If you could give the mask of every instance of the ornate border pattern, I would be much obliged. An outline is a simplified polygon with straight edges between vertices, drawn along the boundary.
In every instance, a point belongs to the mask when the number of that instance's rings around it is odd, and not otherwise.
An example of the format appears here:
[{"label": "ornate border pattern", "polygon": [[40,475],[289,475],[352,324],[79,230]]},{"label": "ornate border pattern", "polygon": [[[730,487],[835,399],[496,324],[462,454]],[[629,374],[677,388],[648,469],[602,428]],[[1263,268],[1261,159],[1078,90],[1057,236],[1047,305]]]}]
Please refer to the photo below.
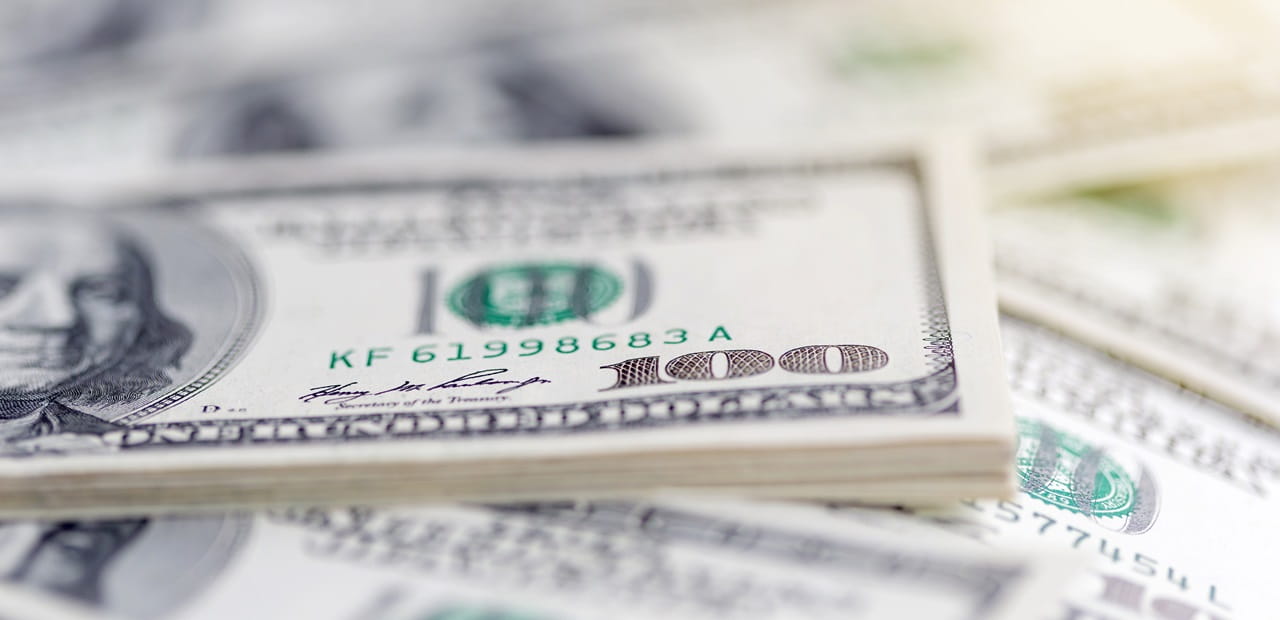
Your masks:
[{"label": "ornate border pattern", "polygon": [[[870,161],[823,159],[802,164],[739,166],[621,176],[591,176],[593,182],[745,176],[750,175],[822,175],[875,166],[897,168],[909,175],[916,185],[925,270],[921,273],[927,306],[920,325],[924,352],[931,373],[914,379],[880,384],[842,384],[743,388],[523,407],[492,407],[441,412],[352,413],[312,417],[268,418],[141,424],[106,434],[107,443],[122,449],[141,449],[182,445],[209,445],[324,442],[403,438],[429,439],[436,438],[580,433],[631,428],[653,428],[708,422],[720,423],[835,416],[888,414],[933,416],[959,413],[959,400],[949,320],[938,267],[929,200],[919,163],[914,160]],[[207,192],[191,199],[250,199],[286,195],[324,195],[349,192],[475,189],[478,180],[431,181],[413,180],[351,186],[314,186]],[[488,185],[518,184],[522,182],[497,180]]]}]

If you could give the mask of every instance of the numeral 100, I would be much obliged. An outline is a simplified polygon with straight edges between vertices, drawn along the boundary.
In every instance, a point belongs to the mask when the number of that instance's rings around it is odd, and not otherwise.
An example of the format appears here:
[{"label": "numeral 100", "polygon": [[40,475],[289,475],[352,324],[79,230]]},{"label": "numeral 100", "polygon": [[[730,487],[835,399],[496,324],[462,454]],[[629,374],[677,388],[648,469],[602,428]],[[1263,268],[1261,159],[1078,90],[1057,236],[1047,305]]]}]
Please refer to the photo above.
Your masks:
[{"label": "numeral 100", "polygon": [[[735,379],[763,374],[773,369],[776,360],[768,353],[752,349],[717,350],[684,354],[669,360],[662,369],[674,380],[694,381]],[[794,348],[783,353],[776,361],[776,365],[786,372],[802,374],[844,374],[870,371],[884,367],[889,361],[888,354],[872,345],[811,345]],[[616,371],[615,384],[600,391],[642,386],[675,383],[660,376],[660,356],[649,356],[629,359],[600,368]]]}]

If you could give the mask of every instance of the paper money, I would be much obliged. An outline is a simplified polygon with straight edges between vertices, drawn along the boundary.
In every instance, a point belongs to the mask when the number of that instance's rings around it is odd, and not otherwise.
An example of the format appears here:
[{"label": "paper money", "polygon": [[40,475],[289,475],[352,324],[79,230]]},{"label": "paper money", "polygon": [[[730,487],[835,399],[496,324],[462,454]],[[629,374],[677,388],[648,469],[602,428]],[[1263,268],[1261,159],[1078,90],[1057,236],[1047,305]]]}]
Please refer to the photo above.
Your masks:
[{"label": "paper money", "polygon": [[[236,2],[211,3],[208,31],[194,40],[154,41],[132,55],[146,59],[123,67],[89,62],[89,69],[35,72],[50,84],[34,85],[31,79],[0,80],[0,159],[33,174],[55,169],[144,171],[172,161],[262,153],[431,146],[659,133],[678,125],[679,118],[664,110],[666,87],[650,84],[624,52],[601,43],[598,32],[624,16],[645,16],[629,2],[618,0],[595,7],[578,2],[529,4],[499,1],[461,3],[378,3],[356,15],[340,3],[315,6],[240,6],[241,20],[217,14],[236,11]],[[563,50],[590,47],[586,53],[568,54]],[[137,6],[139,15],[160,9]]]},{"label": "paper money", "polygon": [[521,151],[407,160],[326,170],[322,161],[217,171],[206,183],[133,205],[69,214],[14,205],[5,210],[3,347],[5,411],[0,511],[7,514],[108,513],[283,502],[423,498],[533,498],[617,495],[667,487],[793,497],[847,497],[873,501],[918,502],[1002,494],[1008,487],[1012,433],[981,232],[973,211],[972,153],[959,142],[943,140],[869,153],[700,154],[681,149]]},{"label": "paper money", "polygon": [[[173,161],[291,151],[363,151],[545,139],[679,136],[724,142],[773,143],[802,136],[863,138],[910,127],[967,122],[982,131],[991,146],[997,190],[1019,192],[1067,182],[1112,181],[1245,157],[1280,145],[1280,92],[1271,81],[1275,15],[1256,3],[1137,2],[1118,7],[1106,2],[953,3],[944,1],[639,3],[613,0],[599,3],[431,3],[382,2],[360,12],[290,6],[263,12],[257,3],[220,2],[204,11],[200,27],[160,30],[159,40],[128,48],[145,62],[78,72],[36,71],[47,87],[18,79],[0,107],[0,162],[5,176],[21,179],[55,170],[147,170]],[[140,26],[171,22],[138,10]],[[1090,45],[1082,51],[1076,32],[1090,31]],[[1132,45],[1137,32],[1156,45]]]},{"label": "paper money", "polygon": [[1257,570],[1277,544],[1272,525],[1280,515],[1280,433],[1259,426],[1239,414],[1074,341],[1028,323],[1009,319],[1002,323],[1019,430],[1017,464],[1021,493],[1012,500],[976,500],[932,517],[997,548],[1074,550],[1090,560],[1094,571],[1065,594],[1063,618],[1198,618],[1235,619],[1268,617],[1275,610],[1276,596],[1267,573]]},{"label": "paper money", "polygon": [[[1001,61],[1009,80],[1039,93],[1038,120],[1019,138],[992,144],[992,187],[995,192],[1018,194],[1078,184],[1113,184],[1250,159],[1261,153],[1275,152],[1280,134],[1280,92],[1272,78],[1280,54],[1274,34],[1280,26],[1280,15],[1270,3],[1247,0],[1227,3],[1190,0],[1170,2],[1144,0],[1119,6],[1101,0],[1067,3],[1049,1],[1006,3],[991,34],[1000,41]],[[1087,43],[1082,43],[1081,32],[1089,32]]]},{"label": "paper money", "polygon": [[[6,177],[63,168],[145,170],[176,160],[318,150],[356,151],[549,139],[679,135],[721,140],[742,138],[771,141],[798,131],[861,135],[884,126],[886,113],[896,114],[895,128],[968,117],[956,110],[991,112],[989,75],[963,67],[960,47],[947,31],[917,36],[921,20],[902,18],[888,2],[857,8],[841,2],[775,3],[705,2],[692,6],[682,2],[639,3],[614,0],[588,5],[508,2],[450,3],[406,17],[400,2],[373,4],[385,23],[312,28],[326,33],[283,47],[274,29],[229,28],[251,36],[224,36],[215,61],[192,53],[160,55],[143,71],[110,71],[37,90],[24,80],[0,108],[0,156]],[[922,87],[934,73],[964,75],[945,95]],[[893,30],[909,41],[860,41],[863,35]],[[931,2],[957,18],[966,12]],[[786,88],[759,88],[766,82]],[[780,28],[795,35],[779,38]]]},{"label": "paper money", "polygon": [[[638,618],[856,618],[923,617],[958,620],[1026,618],[1078,571],[1079,563],[1063,556],[981,551],[915,540],[831,517],[814,508],[759,503],[670,501],[403,509],[288,509],[257,515],[66,522],[19,522],[0,525],[3,585],[0,611],[30,617],[224,618],[299,615],[315,618],[539,619]],[[79,555],[65,553],[64,545],[86,550]]]},{"label": "paper money", "polygon": [[991,215],[1002,301],[1009,310],[1064,329],[1091,343],[1257,417],[1280,424],[1280,359],[1276,352],[1280,329],[1275,307],[1280,295],[1271,265],[1280,260],[1273,246],[1280,218],[1272,203],[1276,165],[1265,163],[1144,184],[1067,191],[1043,198],[1025,198]]},{"label": "paper money", "polygon": [[103,70],[120,75],[154,70],[165,66],[202,64],[211,69],[237,65],[251,54],[277,55],[310,53],[321,47],[344,46],[375,41],[384,46],[413,34],[439,36],[451,26],[480,25],[497,33],[552,24],[599,28],[620,19],[671,10],[680,3],[621,0],[588,4],[567,0],[548,0],[537,7],[556,19],[533,23],[521,18],[536,16],[530,5],[519,0],[440,1],[426,4],[401,0],[377,0],[356,10],[345,3],[328,0],[282,0],[267,6],[248,0],[15,0],[0,8],[0,88],[61,84],[91,78]]}]

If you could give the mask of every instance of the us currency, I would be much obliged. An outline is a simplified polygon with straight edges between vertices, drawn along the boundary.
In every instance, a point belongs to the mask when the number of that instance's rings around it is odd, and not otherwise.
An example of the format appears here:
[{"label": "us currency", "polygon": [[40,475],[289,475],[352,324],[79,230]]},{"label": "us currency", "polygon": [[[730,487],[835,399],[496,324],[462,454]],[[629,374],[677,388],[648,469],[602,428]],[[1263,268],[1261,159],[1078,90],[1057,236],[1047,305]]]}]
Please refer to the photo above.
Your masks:
[{"label": "us currency", "polygon": [[846,497],[874,501],[919,502],[1001,494],[1009,488],[1012,423],[1003,379],[983,236],[973,209],[973,152],[963,142],[941,139],[883,149],[768,153],[695,152],[685,148],[489,152],[328,167],[319,160],[223,169],[103,208],[66,212],[13,202],[3,212],[3,402],[0,512],[11,515],[125,513],[248,504],[436,498],[556,498],[619,495],[667,487],[783,497]]},{"label": "us currency", "polygon": [[[784,124],[788,133],[800,122],[829,131],[839,110],[857,110],[861,119],[848,123],[868,130],[884,125],[883,111],[893,109],[908,126],[939,117],[933,110],[981,109],[971,91],[988,89],[965,80],[945,96],[918,88],[887,88],[877,73],[906,52],[850,49],[845,40],[891,26],[867,27],[868,19],[895,12],[883,5],[861,8],[833,2],[785,3],[762,2],[660,3],[641,13],[630,2],[601,3],[603,17],[583,19],[584,4],[571,2],[562,10],[516,2],[480,3],[478,10],[442,10],[408,22],[399,36],[373,26],[299,47],[263,53],[254,42],[277,37],[241,37],[230,49],[233,60],[161,63],[148,72],[115,71],[34,92],[22,81],[0,112],[0,156],[10,177],[59,168],[141,170],[172,161],[271,152],[333,150],[345,151],[587,137],[690,136],[717,139],[756,133]],[[830,82],[830,72],[872,73],[844,89]],[[758,90],[760,80],[788,85],[785,89]],[[781,25],[795,37],[776,38]]]},{"label": "us currency", "polygon": [[[1275,33],[1280,31],[1280,16],[1268,2],[1140,1],[1119,6],[1106,2],[1026,2],[1005,4],[994,34],[1003,42],[1001,60],[1008,79],[1041,94],[1036,121],[1021,136],[992,143],[992,187],[997,193],[1020,194],[1080,184],[1112,184],[1244,161],[1275,150],[1280,130],[1276,115],[1279,92],[1269,78],[1280,59]],[[1082,32],[1088,32],[1088,44],[1081,45]]]},{"label": "us currency", "polygon": [[[1073,550],[1090,562],[1091,574],[1073,583],[1056,612],[1046,605],[1043,617],[1082,619],[1163,619],[1201,618],[1221,620],[1271,617],[1279,600],[1265,568],[1277,543],[1272,525],[1280,515],[1280,433],[1260,426],[1236,412],[1047,329],[1010,318],[1002,324],[1020,440],[1016,460],[1020,491],[1013,499],[968,501],[950,510],[925,512],[937,522],[997,548]],[[921,538],[919,527],[908,532]]]},{"label": "us currency", "polygon": [[[1096,181],[1124,174],[1162,172],[1243,157],[1280,143],[1280,96],[1272,86],[1275,20],[1264,4],[1183,2],[1084,3],[802,2],[631,3],[618,0],[590,5],[505,2],[465,3],[426,10],[399,2],[377,3],[364,20],[331,10],[255,12],[260,3],[213,2],[217,36],[203,36],[188,49],[174,36],[139,70],[99,71],[39,89],[19,79],[0,113],[0,157],[7,175],[20,179],[53,169],[145,170],[168,162],[284,151],[362,151],[538,139],[682,136],[718,141],[767,143],[804,136],[863,138],[902,127],[965,122],[982,128],[991,146],[999,189],[1018,192],[1054,183]],[[1086,31],[1093,37],[1086,54],[1074,33]],[[291,31],[315,32],[287,44]],[[1135,32],[1147,43],[1131,45]]]},{"label": "us currency", "polygon": [[1275,352],[1280,329],[1274,308],[1280,294],[1270,266],[1280,259],[1273,246],[1280,218],[1273,204],[1276,164],[1263,161],[1250,165],[1125,186],[1089,187],[1010,202],[991,214],[1002,300],[1009,310],[1064,329],[1100,347],[1273,424],[1280,424],[1280,360]]},{"label": "us currency", "polygon": [[[400,0],[378,0],[356,10],[341,2],[283,0],[266,5],[244,0],[14,0],[0,8],[0,88],[67,83],[103,72],[123,73],[153,69],[168,65],[203,66],[241,62],[245,50],[255,54],[303,53],[370,40],[385,41],[387,37],[407,38],[411,34],[440,36],[442,27],[472,24],[500,29],[503,17],[509,21],[519,13],[529,14],[529,6],[516,0],[487,0],[480,2],[439,1],[428,5]],[[620,19],[644,17],[647,13],[676,10],[678,2],[639,3],[623,0],[587,4],[569,0],[553,0],[540,4],[543,14],[554,14],[562,25],[600,27]],[[517,21],[522,31],[534,25]]]},{"label": "us currency", "polygon": [[[0,611],[35,617],[199,618],[304,616],[316,618],[551,619],[602,618],[854,618],[925,617],[955,620],[1025,618],[1078,571],[1079,564],[1064,556],[999,553],[913,539],[833,518],[812,507],[667,499],[663,500],[477,507],[286,509],[259,514],[66,522],[14,522],[0,525],[0,551],[5,563]],[[63,545],[84,551],[68,554]]]},{"label": "us currency", "polygon": [[[0,104],[0,133],[5,133],[4,159],[32,173],[51,168],[146,170],[163,161],[269,152],[449,144],[578,137],[601,133],[629,135],[648,128],[650,120],[636,112],[651,91],[640,78],[632,78],[624,60],[605,56],[598,62],[547,59],[548,37],[574,39],[575,32],[608,20],[578,15],[603,12],[544,5],[535,13],[528,9],[499,11],[510,2],[432,3],[433,9],[405,13],[399,3],[382,3],[372,13],[387,21],[387,25],[342,23],[342,28],[311,26],[320,33],[307,35],[296,45],[275,45],[286,38],[269,25],[284,20],[291,32],[307,29],[308,19],[299,24],[297,15],[323,11],[242,9],[251,25],[260,12],[267,23],[233,28],[222,43],[188,44],[199,51],[167,50],[150,55],[177,61],[144,63],[133,69],[103,70],[95,64],[67,79],[43,78],[54,84],[35,86],[32,79],[11,79]],[[403,33],[414,45],[389,43],[386,27],[414,23],[414,31]],[[606,76],[599,75],[600,61],[616,65]],[[495,13],[520,27],[496,23]],[[146,11],[162,10],[148,3]]]}]

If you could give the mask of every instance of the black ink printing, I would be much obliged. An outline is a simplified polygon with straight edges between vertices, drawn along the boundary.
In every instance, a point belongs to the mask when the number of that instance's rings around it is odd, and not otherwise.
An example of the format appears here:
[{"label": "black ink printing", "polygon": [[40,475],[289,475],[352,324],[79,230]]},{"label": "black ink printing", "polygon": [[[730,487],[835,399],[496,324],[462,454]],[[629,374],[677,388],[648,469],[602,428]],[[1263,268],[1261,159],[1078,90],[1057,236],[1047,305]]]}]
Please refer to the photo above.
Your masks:
[{"label": "black ink printing", "polygon": [[530,385],[549,384],[550,380],[535,376],[524,379],[497,379],[491,378],[509,372],[507,368],[494,368],[471,372],[456,378],[432,385],[404,380],[399,385],[379,391],[352,389],[359,384],[355,381],[342,384],[333,384],[309,388],[310,391],[297,398],[304,402],[312,402],[320,399],[323,404],[346,404],[367,396],[381,396],[394,393],[423,392],[492,386],[501,388],[493,392],[494,395],[506,394]]}]

